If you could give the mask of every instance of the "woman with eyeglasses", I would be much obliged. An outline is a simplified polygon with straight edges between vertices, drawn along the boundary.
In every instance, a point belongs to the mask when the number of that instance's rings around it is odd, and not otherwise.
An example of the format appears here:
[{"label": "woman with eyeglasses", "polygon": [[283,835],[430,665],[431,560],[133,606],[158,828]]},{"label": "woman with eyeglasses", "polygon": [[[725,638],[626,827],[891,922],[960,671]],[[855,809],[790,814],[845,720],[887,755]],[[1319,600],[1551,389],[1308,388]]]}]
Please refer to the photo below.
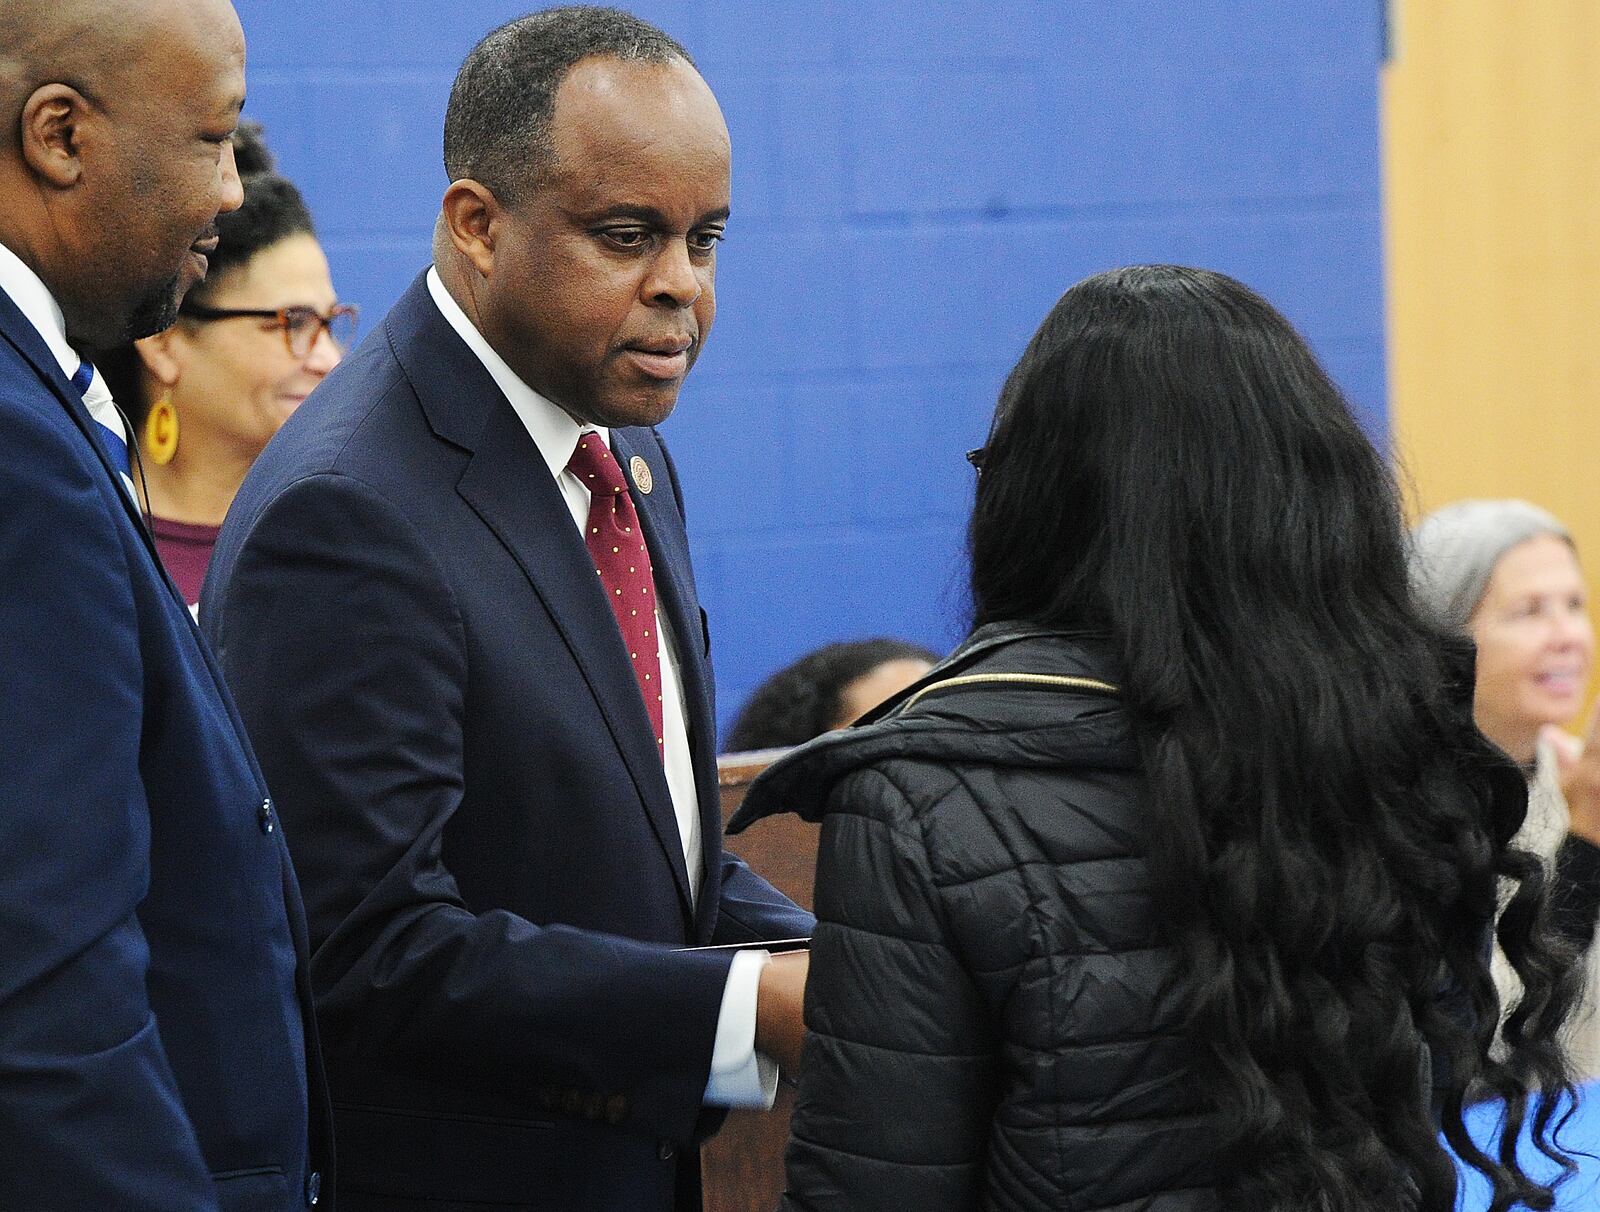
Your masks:
[{"label": "woman with eyeglasses", "polygon": [[245,195],[241,209],[218,217],[219,242],[206,279],[185,297],[175,327],[97,359],[115,399],[129,416],[139,440],[134,478],[150,519],[161,558],[191,607],[196,606],[215,540],[228,508],[253,461],[292,412],[339,361],[356,328],[357,308],[340,304],[309,212],[296,186],[275,172],[258,124],[243,123],[235,137],[235,155]]},{"label": "woman with eyeglasses", "polygon": [[[1529,1087],[1571,1091],[1557,1035],[1577,992],[1545,920],[1546,874],[1537,857],[1511,847],[1528,798],[1521,772],[1473,726],[1470,646],[1422,617],[1409,592],[1402,514],[1393,476],[1300,336],[1255,292],[1216,272],[1142,265],[1101,274],[1071,287],[1045,320],[1005,384],[981,460],[969,537],[975,629],[951,657],[862,723],[811,742],[764,772],[730,826],[785,810],[821,822],[805,1044],[786,1163],[790,1212],[999,1212],[1054,1208],[1127,1212],[1453,1212],[1458,1171],[1438,1132],[1493,1184],[1497,1207],[1551,1208],[1549,1184],[1510,1156],[1497,1163],[1470,1142],[1461,1115],[1469,1090],[1503,1097],[1512,1138],[1527,1119],[1552,1158],[1552,1099],[1530,1110]],[[1495,928],[1525,991],[1498,1048],[1488,942]]]}]

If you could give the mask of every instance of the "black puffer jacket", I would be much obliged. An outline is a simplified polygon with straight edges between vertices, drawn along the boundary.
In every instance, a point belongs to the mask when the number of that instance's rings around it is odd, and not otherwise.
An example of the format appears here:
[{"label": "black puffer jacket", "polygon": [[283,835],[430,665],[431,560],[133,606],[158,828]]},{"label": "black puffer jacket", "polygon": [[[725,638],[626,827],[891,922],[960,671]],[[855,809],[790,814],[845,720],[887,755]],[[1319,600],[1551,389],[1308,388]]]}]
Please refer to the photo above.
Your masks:
[{"label": "black puffer jacket", "polygon": [[808,744],[759,778],[732,826],[786,810],[823,823],[816,890],[817,926],[806,1012],[810,1034],[787,1160],[787,1209],[916,1212],[977,1209],[1184,1212],[1218,1209],[1210,1160],[1218,1140],[1177,1026],[1180,1006],[1175,969],[1150,897],[1133,741],[1106,649],[1087,637],[997,625],[979,631],[958,653],[867,724]]}]

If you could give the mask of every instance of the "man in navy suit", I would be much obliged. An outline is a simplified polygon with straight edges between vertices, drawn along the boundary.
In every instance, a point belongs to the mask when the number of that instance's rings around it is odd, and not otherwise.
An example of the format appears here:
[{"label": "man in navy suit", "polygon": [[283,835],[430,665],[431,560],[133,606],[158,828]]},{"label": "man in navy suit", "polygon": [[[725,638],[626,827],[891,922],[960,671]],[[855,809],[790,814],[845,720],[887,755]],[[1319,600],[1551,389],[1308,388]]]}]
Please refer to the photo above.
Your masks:
[{"label": "man in navy suit", "polygon": [[247,477],[217,544],[201,610],[280,803],[309,908],[315,985],[340,1138],[341,1208],[358,1212],[495,1208],[665,1210],[700,1206],[697,1145],[727,1105],[769,1105],[774,1075],[763,1057],[791,1061],[798,1051],[804,955],[766,956],[760,941],[808,934],[813,921],[721,848],[708,637],[691,576],[678,481],[654,426],[668,415],[712,325],[715,254],[729,215],[729,142],[717,102],[681,48],[659,31],[616,10],[567,8],[526,17],[490,34],[469,56],[453,88],[445,126],[446,190],[434,260],[364,344],[296,413]]},{"label": "man in navy suit", "polygon": [[4,647],[0,721],[0,1207],[138,1212],[283,1212],[317,1203],[331,1139],[311,1017],[304,922],[277,816],[231,700],[182,599],[166,577],[133,499],[124,424],[83,351],[147,335],[172,323],[181,294],[204,275],[217,213],[242,201],[230,143],[244,95],[243,33],[227,0],[129,0],[114,7],[82,0],[9,0],[0,10],[0,467],[0,642]]}]

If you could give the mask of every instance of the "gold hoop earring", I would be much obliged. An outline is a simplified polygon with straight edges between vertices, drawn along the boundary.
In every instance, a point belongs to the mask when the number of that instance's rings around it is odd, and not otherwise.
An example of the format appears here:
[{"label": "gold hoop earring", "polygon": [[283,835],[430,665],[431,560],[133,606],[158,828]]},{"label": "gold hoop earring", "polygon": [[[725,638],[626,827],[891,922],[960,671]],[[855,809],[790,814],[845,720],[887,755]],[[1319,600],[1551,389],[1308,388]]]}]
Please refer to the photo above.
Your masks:
[{"label": "gold hoop earring", "polygon": [[145,450],[154,463],[164,465],[170,463],[177,450],[179,438],[178,415],[168,395],[164,395],[151,409],[146,418],[143,435]]}]

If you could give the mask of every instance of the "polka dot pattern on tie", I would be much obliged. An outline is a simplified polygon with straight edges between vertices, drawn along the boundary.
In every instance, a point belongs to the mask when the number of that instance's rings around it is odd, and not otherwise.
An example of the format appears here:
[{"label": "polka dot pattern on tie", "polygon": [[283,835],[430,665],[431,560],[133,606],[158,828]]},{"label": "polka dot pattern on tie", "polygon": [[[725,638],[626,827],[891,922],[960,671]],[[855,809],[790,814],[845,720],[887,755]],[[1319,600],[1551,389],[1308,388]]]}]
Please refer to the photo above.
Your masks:
[{"label": "polka dot pattern on tie", "polygon": [[650,720],[658,754],[664,754],[663,703],[657,688],[660,672],[659,644],[653,634],[656,603],[653,568],[624,472],[597,433],[584,431],[566,468],[590,491],[591,499],[585,534],[586,544],[624,642]]}]

